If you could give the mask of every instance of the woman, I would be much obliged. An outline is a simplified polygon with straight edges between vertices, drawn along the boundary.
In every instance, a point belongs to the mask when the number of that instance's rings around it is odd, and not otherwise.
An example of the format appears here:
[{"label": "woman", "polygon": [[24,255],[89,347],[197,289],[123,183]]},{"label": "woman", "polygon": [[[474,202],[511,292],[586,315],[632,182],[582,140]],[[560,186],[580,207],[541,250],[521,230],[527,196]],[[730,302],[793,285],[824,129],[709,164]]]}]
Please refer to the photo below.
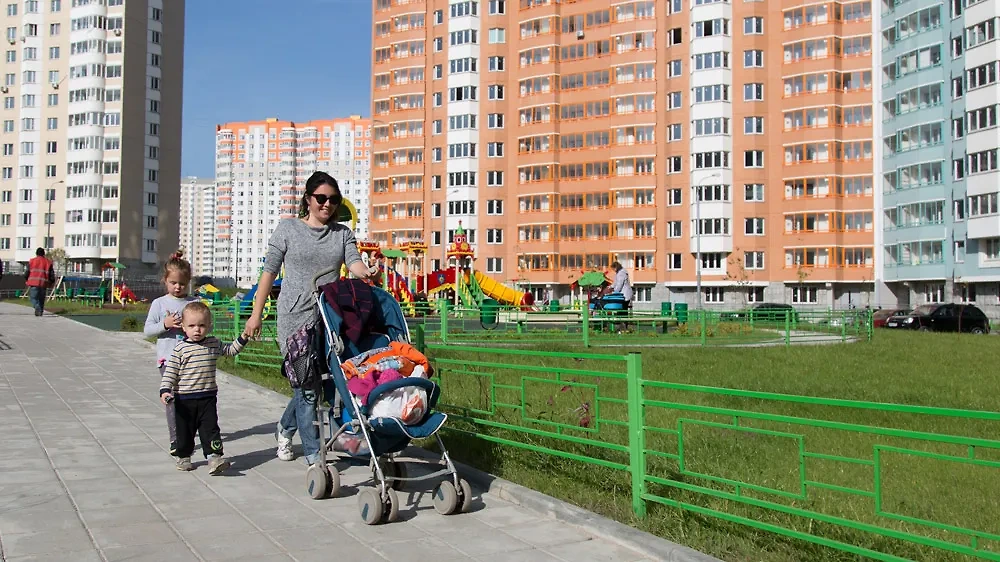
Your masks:
[{"label": "woman", "polygon": [[[335,221],[342,196],[336,180],[327,173],[315,172],[307,180],[299,211],[299,217],[280,221],[270,239],[250,318],[246,322],[245,333],[257,338],[261,331],[263,310],[276,278],[283,266],[285,271],[277,304],[277,340],[283,357],[287,352],[286,340],[301,327],[317,320],[312,294],[314,274],[328,269],[334,272],[320,279],[320,283],[332,282],[339,278],[341,267],[345,264],[356,277],[366,279],[372,275],[363,262],[352,229]],[[291,442],[296,430],[300,428],[306,462],[313,464],[318,456],[319,446],[318,429],[314,426],[316,395],[310,390],[296,389],[277,427],[278,459],[289,461],[293,459]]]}]

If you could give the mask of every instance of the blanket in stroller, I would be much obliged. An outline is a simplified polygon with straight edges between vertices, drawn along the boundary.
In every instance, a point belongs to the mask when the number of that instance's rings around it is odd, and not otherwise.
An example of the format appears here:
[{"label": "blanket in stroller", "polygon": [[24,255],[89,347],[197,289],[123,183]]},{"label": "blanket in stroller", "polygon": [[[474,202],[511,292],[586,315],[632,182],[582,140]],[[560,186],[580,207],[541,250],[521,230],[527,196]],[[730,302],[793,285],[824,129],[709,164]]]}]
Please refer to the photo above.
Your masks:
[{"label": "blanket in stroller", "polygon": [[[342,363],[341,368],[345,376],[348,389],[357,397],[362,405],[367,405],[370,393],[379,385],[409,377],[429,378],[431,374],[431,367],[426,357],[411,345],[403,342],[393,341],[387,346],[370,350],[362,353]],[[370,416],[375,417],[389,417],[396,418],[406,425],[419,422],[427,410],[428,397],[426,391],[418,387],[405,385],[382,394],[378,398],[370,407]]]}]

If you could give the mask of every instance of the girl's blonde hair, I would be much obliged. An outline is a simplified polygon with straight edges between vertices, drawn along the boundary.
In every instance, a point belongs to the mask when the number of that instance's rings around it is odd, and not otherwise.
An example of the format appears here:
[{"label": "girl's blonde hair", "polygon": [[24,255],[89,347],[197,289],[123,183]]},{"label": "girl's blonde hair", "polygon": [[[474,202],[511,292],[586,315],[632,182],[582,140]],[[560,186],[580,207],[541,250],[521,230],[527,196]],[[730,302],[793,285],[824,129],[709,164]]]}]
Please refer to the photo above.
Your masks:
[{"label": "girl's blonde hair", "polygon": [[165,263],[163,269],[163,279],[167,278],[171,272],[177,272],[189,280],[192,276],[191,264],[187,260],[183,259],[183,249],[177,249]]}]

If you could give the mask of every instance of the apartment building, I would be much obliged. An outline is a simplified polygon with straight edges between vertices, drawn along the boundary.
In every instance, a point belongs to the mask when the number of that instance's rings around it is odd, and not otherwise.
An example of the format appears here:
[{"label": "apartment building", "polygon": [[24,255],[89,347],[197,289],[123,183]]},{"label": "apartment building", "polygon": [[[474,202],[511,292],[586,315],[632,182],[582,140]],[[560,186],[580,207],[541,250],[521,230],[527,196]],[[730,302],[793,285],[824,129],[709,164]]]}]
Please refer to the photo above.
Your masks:
[{"label": "apartment building", "polygon": [[476,267],[506,282],[528,288],[538,300],[567,298],[570,285],[585,270],[607,268],[616,259],[630,271],[639,302],[669,301],[731,306],[767,300],[824,306],[868,305],[875,282],[872,14],[871,2],[789,2],[685,0],[619,2],[529,0],[509,1],[374,0],[372,237],[390,247],[416,237],[428,241],[432,268],[444,264],[444,249],[461,221],[478,253]]},{"label": "apartment building", "polygon": [[0,260],[26,262],[38,247],[65,249],[75,270],[96,273],[104,262],[119,260],[134,272],[151,271],[175,249],[178,238],[178,214],[180,181],[181,111],[185,0],[8,0],[0,3],[0,26],[5,30],[1,50],[6,51],[0,97],[3,101],[0,166]]},{"label": "apartment building", "polygon": [[883,98],[881,126],[882,156],[881,232],[883,295],[879,300],[911,305],[941,302],[974,302],[993,314],[997,311],[1000,276],[1000,217],[997,200],[1000,189],[997,156],[997,107],[998,97],[996,33],[998,4],[991,0],[937,2],[915,0],[903,2],[884,2],[881,6],[881,73]]},{"label": "apartment building", "polygon": [[191,177],[186,177],[181,184],[179,222],[179,247],[185,249],[185,257],[191,262],[193,275],[211,275],[214,267],[214,253],[216,229],[215,207],[216,203],[216,189],[214,180]]},{"label": "apartment building", "polygon": [[257,121],[227,123],[216,127],[216,243],[213,254],[214,265],[212,275],[217,278],[235,280],[237,286],[250,287],[257,281],[266,252],[268,239],[280,219],[297,215],[306,180],[314,171],[325,171],[337,179],[343,196],[354,204],[358,212],[356,235],[360,240],[367,236],[369,220],[369,174],[371,154],[371,121],[357,114],[344,118],[299,122],[283,121],[273,118]]}]

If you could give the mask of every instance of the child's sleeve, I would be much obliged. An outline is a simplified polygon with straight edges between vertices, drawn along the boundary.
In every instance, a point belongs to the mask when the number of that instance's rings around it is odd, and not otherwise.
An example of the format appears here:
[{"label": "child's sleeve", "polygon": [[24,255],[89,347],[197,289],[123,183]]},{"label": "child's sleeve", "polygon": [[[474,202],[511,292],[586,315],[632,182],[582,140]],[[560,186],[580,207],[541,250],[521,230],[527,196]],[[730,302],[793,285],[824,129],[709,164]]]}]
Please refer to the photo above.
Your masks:
[{"label": "child's sleeve", "polygon": [[158,337],[166,331],[163,326],[164,316],[164,311],[159,301],[154,299],[150,307],[144,327],[144,335],[148,337]]},{"label": "child's sleeve", "polygon": [[231,357],[237,355],[248,342],[241,334],[234,342],[227,344],[222,344],[220,341],[220,355]]},{"label": "child's sleeve", "polygon": [[178,381],[183,363],[183,345],[178,345],[173,351],[165,364],[163,374],[161,378],[160,395],[168,393],[173,393]]}]

